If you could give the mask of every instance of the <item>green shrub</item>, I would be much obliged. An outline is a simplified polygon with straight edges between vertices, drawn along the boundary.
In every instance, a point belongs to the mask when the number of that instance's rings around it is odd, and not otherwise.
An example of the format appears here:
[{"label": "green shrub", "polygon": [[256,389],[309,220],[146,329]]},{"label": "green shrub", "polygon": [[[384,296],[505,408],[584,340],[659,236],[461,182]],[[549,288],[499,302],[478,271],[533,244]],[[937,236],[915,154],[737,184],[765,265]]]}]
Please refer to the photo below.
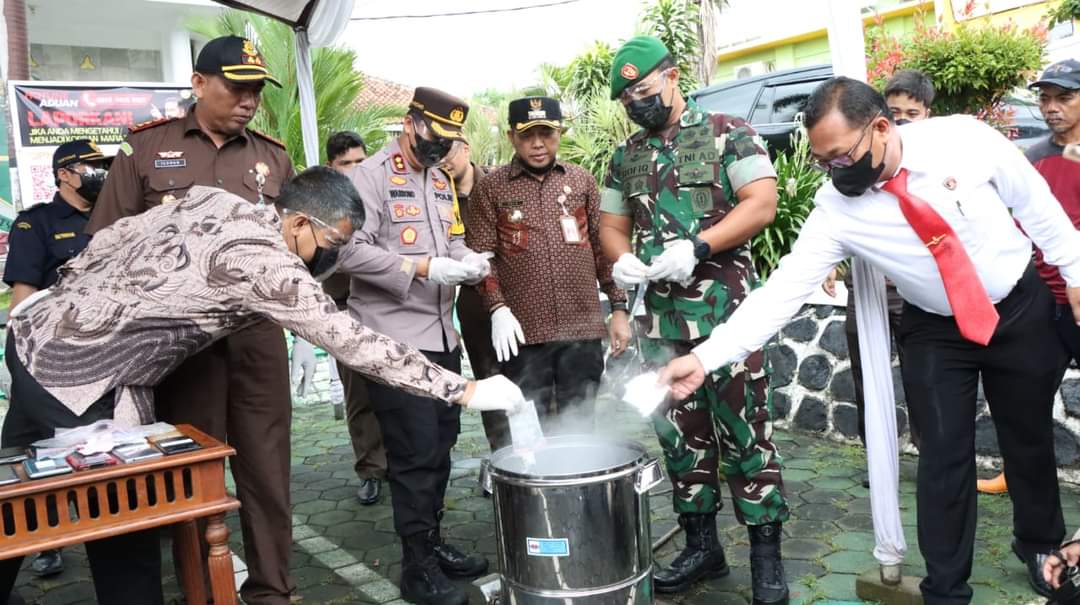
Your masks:
[{"label": "green shrub", "polygon": [[751,240],[751,248],[755,266],[760,277],[763,281],[778,264],[780,259],[789,252],[813,206],[816,192],[825,180],[825,174],[811,167],[809,140],[799,129],[791,135],[791,153],[779,153],[774,163],[777,176],[778,202],[775,220]]}]

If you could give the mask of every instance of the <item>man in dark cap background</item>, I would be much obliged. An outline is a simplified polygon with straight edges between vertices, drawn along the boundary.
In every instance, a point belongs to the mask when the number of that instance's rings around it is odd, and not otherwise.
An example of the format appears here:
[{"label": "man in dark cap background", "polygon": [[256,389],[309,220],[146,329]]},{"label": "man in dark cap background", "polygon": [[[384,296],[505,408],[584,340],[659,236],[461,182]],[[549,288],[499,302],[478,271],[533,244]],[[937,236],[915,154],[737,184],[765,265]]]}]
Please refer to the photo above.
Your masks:
[{"label": "man in dark cap background", "polygon": [[[13,289],[9,310],[35,292],[53,285],[58,278],[58,268],[85,248],[91,238],[85,232],[91,210],[102,188],[111,157],[106,157],[94,141],[79,139],[62,144],[55,151],[53,157],[53,172],[57,190],[51,203],[40,204],[23,211],[16,216],[9,238],[9,249],[3,280]],[[41,552],[31,564],[31,570],[41,578],[61,573],[64,567],[60,549]]]},{"label": "man in dark cap background", "polygon": [[[619,355],[626,349],[630,334],[625,292],[616,286],[611,276],[611,264],[602,253],[599,234],[600,198],[594,177],[582,168],[557,159],[563,117],[557,100],[546,97],[526,97],[509,102],[509,138],[516,153],[509,164],[495,169],[473,190],[466,232],[470,248],[495,254],[490,275],[483,281],[479,291],[492,318],[492,343],[505,375],[521,387],[527,399],[533,400],[546,432],[558,432],[560,428],[585,433],[593,428],[596,391],[604,368],[602,338],[610,336],[612,354]],[[597,281],[614,308],[608,331],[601,313]]]},{"label": "man in dark cap background", "polygon": [[[238,453],[230,463],[241,505],[240,516],[248,576],[241,589],[242,599],[250,605],[286,605],[295,586],[289,576],[292,522],[289,487],[291,403],[289,389],[288,356],[281,328],[265,320],[222,339],[185,361],[155,389],[155,406],[158,418],[174,423],[188,423],[233,446]],[[87,232],[94,233],[120,219],[182,198],[193,185],[218,187],[253,202],[272,203],[294,171],[283,144],[247,127],[259,106],[261,92],[267,81],[278,86],[251,40],[228,35],[209,41],[199,54],[191,81],[196,103],[184,117],[154,121],[131,129],[113,164],[110,175],[91,216]]]},{"label": "man in dark cap background", "polygon": [[[461,371],[460,343],[451,318],[456,285],[477,283],[489,273],[488,259],[467,248],[452,178],[438,166],[465,140],[461,130],[469,109],[462,100],[433,88],[416,88],[400,136],[348,174],[364,202],[366,221],[343,253],[340,271],[352,275],[348,306],[354,317],[367,327],[417,348],[433,362],[452,371]],[[400,588],[405,601],[435,605],[462,605],[469,600],[463,590],[450,582],[446,576],[473,578],[485,573],[489,563],[482,556],[466,555],[442,539],[440,528],[445,493],[450,474],[450,454],[460,430],[460,410],[430,398],[419,397],[369,381],[368,390],[382,432],[387,459],[395,529],[402,542],[403,554]]]},{"label": "man in dark cap background", "polygon": [[[661,41],[647,35],[630,39],[614,56],[611,78],[611,97],[622,102],[631,120],[643,128],[615,150],[602,193],[601,237],[607,256],[615,261],[613,276],[622,284],[647,288],[640,346],[647,363],[663,364],[707,338],[716,323],[729,317],[757,283],[748,241],[774,218],[777,200],[775,171],[757,134],[740,118],[704,111],[680,94],[678,67]],[[686,546],[670,565],[653,573],[657,592],[681,592],[702,578],[728,575],[729,569],[717,534],[716,512],[723,505],[718,484],[721,465],[734,501],[737,520],[749,527],[753,604],[787,604],[788,590],[781,560],[781,525],[789,516],[781,474],[782,459],[772,438],[772,413],[767,358],[759,349],[741,363],[719,367],[687,401],[674,403],[651,416],[674,488],[674,507],[686,532]]]}]

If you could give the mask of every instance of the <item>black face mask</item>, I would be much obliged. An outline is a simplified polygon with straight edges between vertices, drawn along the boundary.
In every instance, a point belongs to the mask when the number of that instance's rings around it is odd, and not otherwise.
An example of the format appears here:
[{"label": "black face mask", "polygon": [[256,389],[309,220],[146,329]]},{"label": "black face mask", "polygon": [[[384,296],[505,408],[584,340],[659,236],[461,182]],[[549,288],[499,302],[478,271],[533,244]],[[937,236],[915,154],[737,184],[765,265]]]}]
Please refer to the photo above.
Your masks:
[{"label": "black face mask", "polygon": [[664,104],[661,98],[662,91],[641,99],[632,101],[626,106],[629,119],[648,131],[658,130],[666,124],[672,111],[672,107]]},{"label": "black face mask", "polygon": [[326,248],[318,245],[310,261],[305,261],[305,265],[316,281],[323,281],[331,276],[336,271],[339,254],[338,248]]},{"label": "black face mask", "polygon": [[911,122],[911,120],[904,118],[900,118],[895,120],[895,124],[899,126],[907,124]]},{"label": "black face mask", "polygon": [[412,153],[420,164],[426,168],[430,168],[439,164],[448,154],[452,146],[452,142],[444,139],[439,139],[434,141],[430,141],[420,136],[414,132],[413,136],[414,142],[412,146]]},{"label": "black face mask", "polygon": [[[872,143],[871,148],[867,150],[859,160],[849,167],[839,168],[833,168],[831,172],[832,183],[839,192],[848,197],[857,197],[863,194],[878,181],[885,167],[884,150],[882,161],[876,166],[872,166]],[[884,148],[887,152],[887,143]]]},{"label": "black face mask", "polygon": [[79,173],[81,181],[81,186],[75,191],[88,202],[93,205],[103,188],[107,173],[107,171],[100,169],[93,169],[88,173]]},{"label": "black face mask", "polygon": [[[303,261],[309,272],[315,280],[321,282],[327,279],[334,273],[337,268],[339,256],[339,249],[319,246],[317,238],[315,238],[316,247],[311,259]],[[299,250],[298,240],[294,235],[294,249]],[[312,233],[314,239],[316,235],[313,226],[309,223]]]}]

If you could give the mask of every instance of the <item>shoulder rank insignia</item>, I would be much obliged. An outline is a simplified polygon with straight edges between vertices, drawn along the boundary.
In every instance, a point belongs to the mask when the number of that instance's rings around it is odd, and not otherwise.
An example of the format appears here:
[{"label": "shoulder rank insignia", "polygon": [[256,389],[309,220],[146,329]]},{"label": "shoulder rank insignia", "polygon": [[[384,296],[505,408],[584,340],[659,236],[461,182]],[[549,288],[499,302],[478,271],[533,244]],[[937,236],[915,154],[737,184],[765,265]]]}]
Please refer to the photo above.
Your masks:
[{"label": "shoulder rank insignia", "polygon": [[179,119],[180,118],[160,118],[155,120],[151,120],[137,124],[131,127],[128,132],[130,134],[142,131]]},{"label": "shoulder rank insignia", "polygon": [[407,174],[408,171],[406,163],[403,157],[400,153],[394,153],[391,157],[391,167],[394,173],[399,174]]},{"label": "shoulder rank insignia", "polygon": [[253,129],[249,129],[248,128],[249,132],[282,148],[282,149],[286,149],[285,143],[271,136]]},{"label": "shoulder rank insignia", "polygon": [[26,230],[32,229],[32,225],[29,222],[25,221],[20,221],[15,224],[15,228]]}]

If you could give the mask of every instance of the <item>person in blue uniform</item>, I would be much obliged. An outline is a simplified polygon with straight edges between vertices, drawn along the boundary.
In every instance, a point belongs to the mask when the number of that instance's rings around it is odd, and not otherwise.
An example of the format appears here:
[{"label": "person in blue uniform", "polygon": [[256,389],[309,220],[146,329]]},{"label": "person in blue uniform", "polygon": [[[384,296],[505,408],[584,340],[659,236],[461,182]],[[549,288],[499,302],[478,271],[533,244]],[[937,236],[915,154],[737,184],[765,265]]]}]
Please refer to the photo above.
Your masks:
[{"label": "person in blue uniform", "polygon": [[[58,268],[85,248],[91,237],[84,232],[92,206],[104,183],[107,166],[111,161],[92,140],[81,139],[64,143],[57,148],[53,157],[53,174],[58,189],[51,202],[34,206],[18,214],[9,236],[9,250],[3,280],[13,291],[10,308],[14,307],[29,295],[53,285],[58,279]],[[31,564],[31,570],[41,578],[59,574],[65,569],[60,549],[41,552]]]}]

